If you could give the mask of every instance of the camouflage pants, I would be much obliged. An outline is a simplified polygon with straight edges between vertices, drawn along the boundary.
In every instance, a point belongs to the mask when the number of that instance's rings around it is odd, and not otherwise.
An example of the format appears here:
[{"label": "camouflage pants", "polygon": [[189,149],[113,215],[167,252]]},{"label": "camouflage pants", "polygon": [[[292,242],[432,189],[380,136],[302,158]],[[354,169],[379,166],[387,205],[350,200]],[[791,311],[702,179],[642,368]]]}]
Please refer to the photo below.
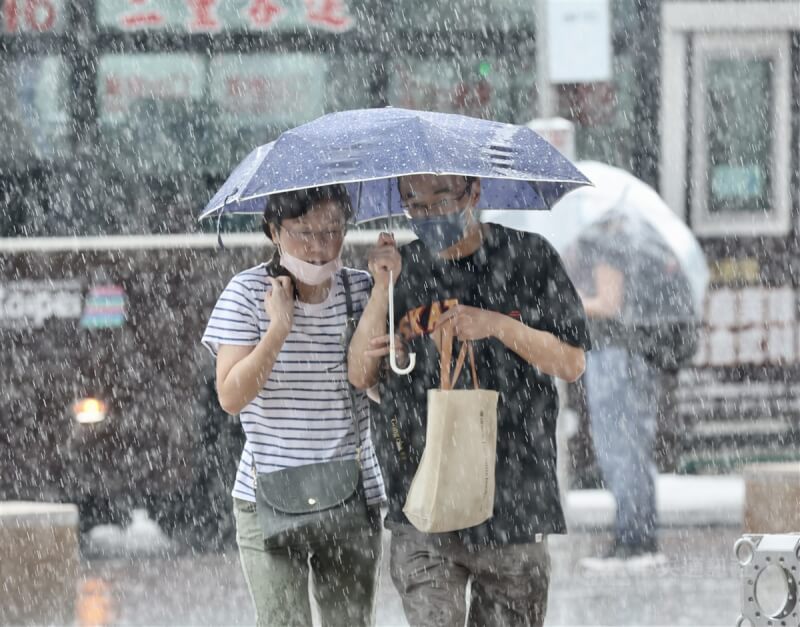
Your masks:
[{"label": "camouflage pants", "polygon": [[[463,627],[465,623],[469,626],[523,626],[540,627],[544,622],[547,605],[550,571],[550,562],[546,538],[539,542],[495,547],[470,548],[441,534],[428,536],[410,528],[393,528],[390,565],[393,582],[401,597],[406,616],[411,626],[444,626]],[[467,598],[468,582],[470,586],[469,602]]]},{"label": "camouflage pants", "polygon": [[326,627],[368,627],[375,623],[375,602],[379,581],[379,570],[382,552],[381,533],[376,531],[366,542],[361,538],[349,544],[339,543],[317,548],[265,549],[262,534],[255,510],[255,503],[234,499],[234,509],[240,558],[246,581],[255,606],[258,626],[275,625],[280,627],[295,625],[306,627],[312,625],[312,615],[309,596],[309,574],[322,625]]}]

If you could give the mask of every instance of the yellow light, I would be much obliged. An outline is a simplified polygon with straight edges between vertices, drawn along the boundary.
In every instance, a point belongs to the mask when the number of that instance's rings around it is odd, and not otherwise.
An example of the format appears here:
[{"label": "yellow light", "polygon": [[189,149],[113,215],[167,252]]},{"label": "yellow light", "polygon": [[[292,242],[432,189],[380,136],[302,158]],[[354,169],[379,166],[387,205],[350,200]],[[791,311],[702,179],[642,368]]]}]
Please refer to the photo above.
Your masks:
[{"label": "yellow light", "polygon": [[95,398],[85,398],[75,402],[73,406],[73,410],[76,421],[83,424],[98,423],[103,421],[106,417],[107,409],[105,403]]}]

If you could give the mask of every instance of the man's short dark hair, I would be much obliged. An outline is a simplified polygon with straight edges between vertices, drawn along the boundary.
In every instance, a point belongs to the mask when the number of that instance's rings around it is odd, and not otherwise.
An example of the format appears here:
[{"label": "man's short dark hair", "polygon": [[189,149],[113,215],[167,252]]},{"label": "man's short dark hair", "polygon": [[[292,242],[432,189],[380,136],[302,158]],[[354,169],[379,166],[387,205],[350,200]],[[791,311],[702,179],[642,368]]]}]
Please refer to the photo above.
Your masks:
[{"label": "man's short dark hair", "polygon": [[270,195],[267,200],[263,216],[262,227],[267,237],[272,240],[270,225],[280,228],[283,221],[287,219],[296,219],[308,213],[317,205],[323,202],[332,201],[338,203],[341,208],[346,221],[352,219],[353,211],[349,195],[344,185],[336,184],[332,185],[315,187]]},{"label": "man's short dark hair", "polygon": [[[472,185],[473,182],[479,179],[479,177],[463,175],[463,179],[464,178],[468,187]],[[414,175],[407,175],[403,176],[397,176],[397,185],[398,193],[400,193],[402,199],[402,193],[400,189],[400,183],[401,179],[410,176]]]}]

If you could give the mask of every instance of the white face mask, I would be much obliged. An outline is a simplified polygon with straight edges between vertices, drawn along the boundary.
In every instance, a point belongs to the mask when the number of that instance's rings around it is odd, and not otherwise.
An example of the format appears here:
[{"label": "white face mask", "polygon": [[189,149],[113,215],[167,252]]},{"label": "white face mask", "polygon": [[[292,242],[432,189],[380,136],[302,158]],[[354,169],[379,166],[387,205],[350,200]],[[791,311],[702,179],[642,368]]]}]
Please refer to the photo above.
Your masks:
[{"label": "white face mask", "polygon": [[335,259],[321,265],[310,263],[291,255],[285,251],[281,251],[280,256],[280,264],[301,283],[314,286],[322,284],[328,280],[339,270],[343,267],[341,259],[341,251]]}]

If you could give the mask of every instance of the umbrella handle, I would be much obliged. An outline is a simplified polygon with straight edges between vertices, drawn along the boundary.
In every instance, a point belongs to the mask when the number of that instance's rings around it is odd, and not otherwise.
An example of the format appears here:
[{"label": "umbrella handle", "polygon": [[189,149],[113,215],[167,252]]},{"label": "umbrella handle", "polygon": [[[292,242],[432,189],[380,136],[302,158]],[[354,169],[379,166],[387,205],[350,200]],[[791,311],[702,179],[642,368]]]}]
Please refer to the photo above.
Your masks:
[{"label": "umbrella handle", "polygon": [[389,359],[391,368],[396,374],[401,375],[409,374],[414,369],[416,361],[416,357],[415,353],[408,353],[409,365],[402,369],[397,363],[396,357],[394,326],[394,303],[393,290],[394,284],[392,271],[390,271],[388,292],[389,300]]}]

